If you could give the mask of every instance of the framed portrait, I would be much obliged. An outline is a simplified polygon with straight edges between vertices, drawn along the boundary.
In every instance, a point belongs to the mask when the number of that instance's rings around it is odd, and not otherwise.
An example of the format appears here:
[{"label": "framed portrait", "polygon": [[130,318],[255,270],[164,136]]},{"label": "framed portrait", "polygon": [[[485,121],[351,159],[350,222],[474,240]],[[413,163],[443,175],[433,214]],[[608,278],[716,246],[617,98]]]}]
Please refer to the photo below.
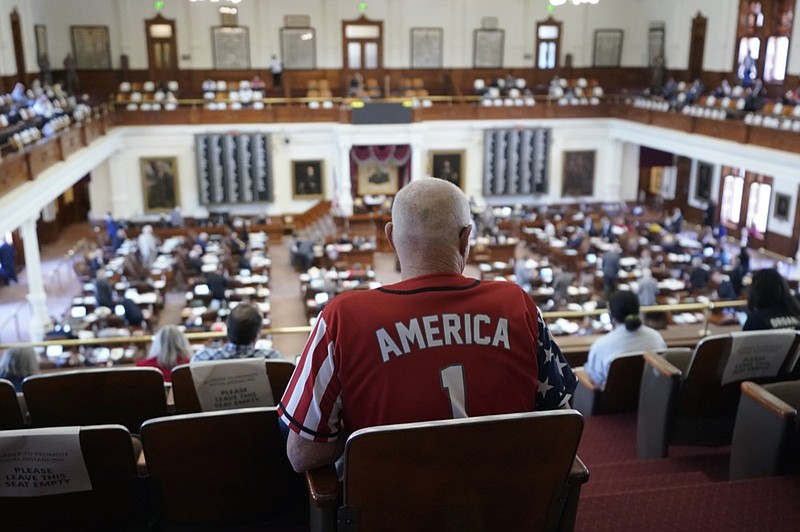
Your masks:
[{"label": "framed portrait", "polygon": [[562,196],[591,196],[593,192],[595,161],[595,151],[572,151],[570,152],[564,152],[564,166],[562,190]]},{"label": "framed portrait", "polygon": [[250,69],[249,31],[247,27],[237,26],[216,26],[212,28],[212,37],[214,64],[214,69],[233,70]]},{"label": "framed portrait", "polygon": [[648,34],[648,67],[663,67],[664,63],[665,30],[665,26],[663,22],[651,23]]},{"label": "framed portrait", "polygon": [[109,35],[109,31],[107,26],[70,26],[73,53],[76,63],[77,70],[90,70],[111,69],[111,59]]},{"label": "framed portrait", "polygon": [[442,28],[428,28],[419,27],[411,29],[411,68],[442,68],[443,62],[443,32]]},{"label": "framed portrait", "polygon": [[503,64],[504,38],[504,30],[496,29],[476,29],[474,32],[473,57],[473,64],[475,68],[501,68]]},{"label": "framed portrait", "polygon": [[790,207],[790,197],[787,195],[779,193],[776,193],[775,197],[774,218],[781,220],[788,220]]},{"label": "framed portrait", "polygon": [[161,212],[170,210],[179,205],[179,190],[177,178],[177,157],[147,157],[140,159],[141,178],[145,212]]},{"label": "framed portrait", "polygon": [[713,165],[703,162],[698,162],[697,167],[697,173],[695,193],[696,198],[698,199],[711,200],[711,191],[713,171]]},{"label": "framed portrait", "polygon": [[45,25],[40,24],[36,24],[34,27],[35,38],[36,44],[36,52],[37,60],[45,56],[49,57],[47,35],[47,29]]},{"label": "framed portrait", "polygon": [[308,27],[285,27],[280,29],[281,47],[281,55],[284,69],[316,69],[316,38],[315,29]]},{"label": "framed portrait", "polygon": [[391,195],[396,194],[399,188],[399,170],[396,164],[374,161],[358,165],[358,187],[357,192],[359,196],[368,195]]},{"label": "framed portrait", "polygon": [[302,160],[292,162],[293,168],[293,198],[300,199],[311,199],[323,197],[323,181],[322,177],[323,167],[323,160]]},{"label": "framed portrait", "polygon": [[623,36],[623,30],[615,29],[595,29],[594,42],[593,67],[620,67],[621,59]]},{"label": "framed portrait", "polygon": [[462,184],[464,171],[463,166],[464,154],[463,150],[458,152],[431,152],[430,161],[430,176],[446,180],[451,182],[460,188],[463,188]]}]

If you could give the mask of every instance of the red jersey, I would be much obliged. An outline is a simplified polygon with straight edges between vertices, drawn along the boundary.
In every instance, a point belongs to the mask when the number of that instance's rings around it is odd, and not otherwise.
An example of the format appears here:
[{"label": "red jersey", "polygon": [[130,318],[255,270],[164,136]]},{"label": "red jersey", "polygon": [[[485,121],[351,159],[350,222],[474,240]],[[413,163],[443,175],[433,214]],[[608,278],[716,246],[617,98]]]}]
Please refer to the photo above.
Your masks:
[{"label": "red jersey", "polygon": [[531,298],[514,283],[481,281],[456,274],[431,274],[369,291],[352,291],[336,297],[323,310],[307,342],[297,367],[278,408],[284,422],[305,438],[329,442],[337,439],[343,426],[348,433],[368,426],[558,408],[567,402],[575,385],[574,375],[547,331]]}]

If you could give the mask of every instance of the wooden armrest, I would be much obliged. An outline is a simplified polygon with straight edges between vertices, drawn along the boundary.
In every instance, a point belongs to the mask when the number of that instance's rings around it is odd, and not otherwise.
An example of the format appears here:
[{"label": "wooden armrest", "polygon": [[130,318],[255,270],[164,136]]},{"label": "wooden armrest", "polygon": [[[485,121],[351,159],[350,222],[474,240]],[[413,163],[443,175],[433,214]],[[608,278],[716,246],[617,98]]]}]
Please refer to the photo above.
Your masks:
[{"label": "wooden armrest", "polygon": [[309,494],[310,502],[313,506],[320,507],[335,507],[339,495],[340,485],[335,466],[331,464],[307,471],[305,476]]},{"label": "wooden armrest", "polygon": [[574,368],[574,373],[580,384],[589,390],[593,392],[598,389],[586,372],[582,367]]},{"label": "wooden armrest", "polygon": [[741,392],[755,402],[760,406],[779,418],[784,419],[797,415],[797,409],[792,406],[755,383],[749,381],[741,382]]},{"label": "wooden armrest", "polygon": [[643,356],[646,364],[650,365],[663,376],[668,377],[680,376],[682,371],[658,354],[650,352],[645,352]]},{"label": "wooden armrest", "polygon": [[570,473],[570,477],[569,479],[570,483],[575,483],[582,484],[586,483],[589,479],[590,474],[588,469],[581,459],[576,455],[574,459]]}]

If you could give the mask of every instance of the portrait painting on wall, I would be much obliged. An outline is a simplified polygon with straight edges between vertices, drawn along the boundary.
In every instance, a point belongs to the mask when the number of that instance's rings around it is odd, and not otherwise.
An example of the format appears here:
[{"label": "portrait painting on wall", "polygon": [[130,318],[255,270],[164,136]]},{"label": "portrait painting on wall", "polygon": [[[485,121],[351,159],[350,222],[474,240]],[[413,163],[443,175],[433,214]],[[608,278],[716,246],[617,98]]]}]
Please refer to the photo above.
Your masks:
[{"label": "portrait painting on wall", "polygon": [[594,179],[595,151],[572,151],[570,152],[564,152],[564,166],[562,192],[562,196],[591,196],[593,192]]},{"label": "portrait painting on wall", "polygon": [[430,167],[431,176],[449,181],[462,189],[463,164],[462,164],[464,152],[431,152]]},{"label": "portrait painting on wall", "polygon": [[323,193],[322,168],[322,160],[304,160],[302,161],[293,161],[293,198],[302,199],[306,199],[321,198]]},{"label": "portrait painting on wall", "polygon": [[110,49],[109,30],[107,26],[70,26],[73,54],[76,64],[76,68],[80,70],[86,70],[111,69],[111,56]]},{"label": "portrait painting on wall", "polygon": [[702,162],[698,162],[697,167],[697,176],[695,196],[699,199],[710,200],[711,198],[711,191],[713,172],[713,165]]},{"label": "portrait painting on wall", "polygon": [[790,207],[790,198],[788,195],[778,193],[775,195],[775,199],[774,218],[782,220],[788,220]]},{"label": "portrait painting on wall", "polygon": [[168,157],[140,158],[141,177],[145,212],[154,212],[171,210],[179,205],[179,193],[177,183],[177,159]]},{"label": "portrait painting on wall", "polygon": [[377,160],[358,165],[358,195],[392,195],[398,192],[399,174],[398,166],[393,163],[382,163]]}]

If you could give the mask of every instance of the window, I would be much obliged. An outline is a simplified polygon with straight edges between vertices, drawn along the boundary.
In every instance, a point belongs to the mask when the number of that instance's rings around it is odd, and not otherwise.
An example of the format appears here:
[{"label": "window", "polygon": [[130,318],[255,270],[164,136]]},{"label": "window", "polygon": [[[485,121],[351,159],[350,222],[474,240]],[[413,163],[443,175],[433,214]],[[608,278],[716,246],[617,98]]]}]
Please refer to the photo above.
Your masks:
[{"label": "window", "polygon": [[752,79],[763,78],[766,82],[781,83],[785,80],[791,39],[795,0],[766,0],[760,1],[740,0],[739,25],[737,32],[738,47],[736,53],[735,71],[746,86]]},{"label": "window", "polygon": [[768,215],[771,197],[771,185],[765,183],[755,182],[750,185],[747,215],[747,227],[755,229],[757,232],[762,234],[766,232]]},{"label": "window", "polygon": [[744,184],[744,179],[743,175],[729,175],[724,178],[722,196],[720,207],[720,218],[723,223],[739,224],[741,215],[741,209]]},{"label": "window", "polygon": [[543,70],[551,70],[559,67],[560,40],[562,23],[551,18],[537,23],[537,41],[535,53],[536,61],[536,67]]}]

